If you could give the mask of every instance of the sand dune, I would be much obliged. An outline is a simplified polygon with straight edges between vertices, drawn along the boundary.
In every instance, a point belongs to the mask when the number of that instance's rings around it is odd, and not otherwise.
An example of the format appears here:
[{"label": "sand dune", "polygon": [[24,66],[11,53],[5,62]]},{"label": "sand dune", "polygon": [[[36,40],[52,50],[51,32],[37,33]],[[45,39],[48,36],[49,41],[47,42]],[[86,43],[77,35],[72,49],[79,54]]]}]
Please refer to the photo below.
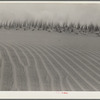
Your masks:
[{"label": "sand dune", "polygon": [[65,91],[99,91],[100,89],[100,48],[99,44],[100,42],[100,38],[98,37],[92,37],[70,35],[65,33],[60,34],[60,33],[39,32],[37,31],[32,32],[30,31],[17,31],[10,30],[12,31],[1,31],[0,34],[0,86],[0,91]]}]

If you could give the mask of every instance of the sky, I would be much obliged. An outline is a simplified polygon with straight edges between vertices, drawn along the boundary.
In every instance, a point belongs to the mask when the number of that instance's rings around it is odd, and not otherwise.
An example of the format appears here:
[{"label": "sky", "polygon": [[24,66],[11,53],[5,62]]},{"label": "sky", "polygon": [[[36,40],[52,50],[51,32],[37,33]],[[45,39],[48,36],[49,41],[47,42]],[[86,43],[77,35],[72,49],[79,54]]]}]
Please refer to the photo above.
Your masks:
[{"label": "sky", "polygon": [[83,24],[91,24],[89,23],[99,24],[100,26],[100,4],[78,4],[74,3],[76,4],[69,3],[71,4],[67,3],[0,3],[0,22],[11,21],[16,20],[21,21],[35,19],[35,20],[37,19],[47,21],[60,22],[58,23],[69,22],[67,23],[73,22],[77,23],[79,22]]}]

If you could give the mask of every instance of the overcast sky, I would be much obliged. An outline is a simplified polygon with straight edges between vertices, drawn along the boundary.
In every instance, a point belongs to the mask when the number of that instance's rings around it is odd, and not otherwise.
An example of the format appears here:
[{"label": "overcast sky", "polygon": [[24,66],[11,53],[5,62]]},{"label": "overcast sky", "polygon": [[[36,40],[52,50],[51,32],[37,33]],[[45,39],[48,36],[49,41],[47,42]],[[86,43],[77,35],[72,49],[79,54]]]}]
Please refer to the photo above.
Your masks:
[{"label": "overcast sky", "polygon": [[13,20],[17,20],[34,19],[42,19],[48,21],[54,20],[52,21],[56,22],[60,22],[61,23],[65,21],[72,22],[79,22],[84,24],[85,23],[92,23],[99,24],[100,26],[100,4],[62,4],[48,3],[42,4],[44,3],[38,4],[40,3],[35,4],[37,3],[15,3],[11,4],[7,3],[1,4],[0,2],[0,21]]}]

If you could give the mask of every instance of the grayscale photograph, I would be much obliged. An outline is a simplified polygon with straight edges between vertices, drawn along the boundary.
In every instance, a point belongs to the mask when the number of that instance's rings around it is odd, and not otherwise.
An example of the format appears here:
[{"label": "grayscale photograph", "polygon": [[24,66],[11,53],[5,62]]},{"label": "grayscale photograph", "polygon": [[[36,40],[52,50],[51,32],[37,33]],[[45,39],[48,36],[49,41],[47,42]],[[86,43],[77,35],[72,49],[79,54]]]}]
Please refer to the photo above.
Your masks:
[{"label": "grayscale photograph", "polygon": [[100,3],[43,3],[0,3],[0,91],[100,91]]}]

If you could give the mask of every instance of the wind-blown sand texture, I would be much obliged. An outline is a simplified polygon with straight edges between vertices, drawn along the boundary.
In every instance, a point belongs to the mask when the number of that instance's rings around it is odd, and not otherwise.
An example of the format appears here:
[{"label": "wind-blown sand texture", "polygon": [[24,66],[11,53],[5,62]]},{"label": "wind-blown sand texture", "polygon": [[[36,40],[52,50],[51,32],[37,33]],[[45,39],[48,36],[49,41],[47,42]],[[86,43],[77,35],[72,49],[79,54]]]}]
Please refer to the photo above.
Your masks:
[{"label": "wind-blown sand texture", "polygon": [[100,89],[100,37],[90,36],[72,35],[64,33],[49,32],[41,31],[34,31],[26,30],[28,31],[18,30],[19,31],[12,30],[6,31],[8,30],[1,30],[0,33],[0,91],[66,91],[99,91]]}]

